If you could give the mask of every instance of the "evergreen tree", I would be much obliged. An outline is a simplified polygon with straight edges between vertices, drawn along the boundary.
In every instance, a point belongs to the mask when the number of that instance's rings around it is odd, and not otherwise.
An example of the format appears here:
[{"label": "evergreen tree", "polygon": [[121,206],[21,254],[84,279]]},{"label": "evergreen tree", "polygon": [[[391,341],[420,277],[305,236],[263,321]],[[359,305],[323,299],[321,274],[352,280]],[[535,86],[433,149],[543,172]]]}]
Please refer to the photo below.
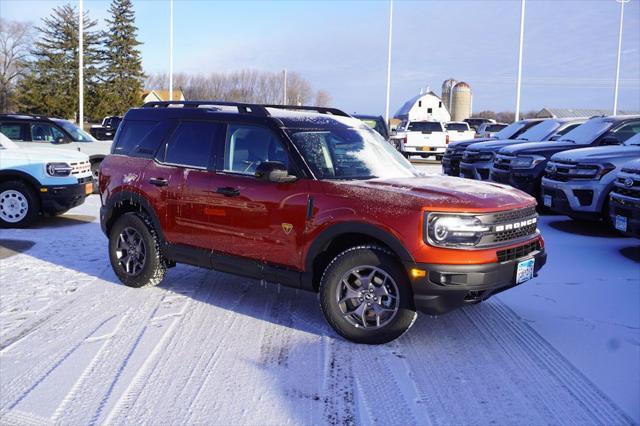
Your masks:
[{"label": "evergreen tree", "polygon": [[141,100],[141,93],[145,76],[143,72],[141,55],[137,48],[141,43],[137,41],[136,35],[135,16],[131,0],[113,0],[109,9],[111,18],[106,20],[108,28],[104,36],[104,64],[102,72],[102,77],[104,81],[104,100],[109,109],[109,114],[124,114],[129,108],[140,105]]},{"label": "evergreen tree", "polygon": [[[28,64],[29,74],[20,82],[19,99],[20,109],[25,112],[57,116],[65,118],[77,117],[78,107],[78,96],[79,30],[77,9],[67,4],[53,9],[52,16],[42,19],[42,25],[36,28],[39,36],[31,51],[32,59]],[[91,29],[96,26],[96,21],[90,20],[86,12],[84,16],[84,71],[85,95],[87,116],[92,117],[92,110],[96,110],[93,100],[98,92],[97,77],[99,58],[99,34]]]}]

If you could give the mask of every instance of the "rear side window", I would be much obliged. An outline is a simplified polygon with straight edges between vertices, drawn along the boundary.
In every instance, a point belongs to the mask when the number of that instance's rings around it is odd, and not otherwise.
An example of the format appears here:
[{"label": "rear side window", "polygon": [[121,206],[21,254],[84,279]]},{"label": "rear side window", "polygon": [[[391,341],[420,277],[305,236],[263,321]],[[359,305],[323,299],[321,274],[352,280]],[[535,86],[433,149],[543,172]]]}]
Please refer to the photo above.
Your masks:
[{"label": "rear side window", "polygon": [[112,154],[127,155],[137,157],[152,158],[165,135],[167,130],[167,124],[155,121],[135,121],[127,120],[119,130],[116,136],[112,149]]},{"label": "rear side window", "polygon": [[205,122],[181,122],[176,128],[173,134],[167,144],[164,162],[171,164],[199,168],[210,168],[213,164],[214,143],[223,140],[227,126],[221,123]]},{"label": "rear side window", "polygon": [[15,141],[21,141],[25,140],[25,125],[18,123],[0,123],[0,133],[4,134],[8,138]]}]

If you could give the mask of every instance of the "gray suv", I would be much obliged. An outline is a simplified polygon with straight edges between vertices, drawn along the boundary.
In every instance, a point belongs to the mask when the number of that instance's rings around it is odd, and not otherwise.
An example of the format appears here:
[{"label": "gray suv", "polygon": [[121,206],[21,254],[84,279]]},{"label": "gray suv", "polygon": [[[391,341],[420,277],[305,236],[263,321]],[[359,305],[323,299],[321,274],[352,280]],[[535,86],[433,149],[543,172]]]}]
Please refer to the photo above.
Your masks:
[{"label": "gray suv", "polygon": [[542,199],[545,206],[558,213],[565,214],[573,218],[591,220],[609,219],[609,195],[614,186],[617,171],[626,163],[635,158],[640,158],[640,132],[617,146],[606,146],[578,149],[561,152],[553,155],[545,168],[545,175],[542,180]]}]

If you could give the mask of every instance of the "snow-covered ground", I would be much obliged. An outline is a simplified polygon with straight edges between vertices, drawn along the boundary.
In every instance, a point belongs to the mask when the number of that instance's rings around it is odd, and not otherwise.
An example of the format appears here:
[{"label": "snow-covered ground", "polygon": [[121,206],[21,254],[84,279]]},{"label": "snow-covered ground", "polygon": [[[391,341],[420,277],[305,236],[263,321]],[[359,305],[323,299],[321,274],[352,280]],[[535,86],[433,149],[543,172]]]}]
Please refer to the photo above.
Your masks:
[{"label": "snow-covered ground", "polygon": [[92,195],[86,203],[61,217],[46,219],[30,230],[0,230],[0,424],[303,424],[595,424],[618,425],[640,422],[640,249],[638,240],[622,238],[595,225],[579,225],[561,216],[543,216],[540,226],[547,242],[550,259],[538,278],[481,304],[435,318],[421,315],[409,333],[393,343],[377,347],[354,345],[338,337],[323,321],[315,295],[269,285],[226,274],[184,266],[171,269],[160,287],[136,290],[121,285],[112,272],[107,258],[107,241],[98,228],[98,198]]}]

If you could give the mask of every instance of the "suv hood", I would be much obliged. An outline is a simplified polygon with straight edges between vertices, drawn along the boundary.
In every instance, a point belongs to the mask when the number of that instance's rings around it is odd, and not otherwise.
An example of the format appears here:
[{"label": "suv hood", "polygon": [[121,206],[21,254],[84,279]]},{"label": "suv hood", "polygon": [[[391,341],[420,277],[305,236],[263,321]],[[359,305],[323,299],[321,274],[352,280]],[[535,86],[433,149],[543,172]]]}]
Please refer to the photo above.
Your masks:
[{"label": "suv hood", "polygon": [[530,142],[513,145],[505,147],[500,150],[500,154],[515,155],[513,156],[524,155],[539,155],[547,157],[547,158],[558,152],[575,149],[589,147],[584,145],[580,145],[569,142],[550,141],[548,142]]},{"label": "suv hood", "polygon": [[465,140],[464,140],[452,142],[448,145],[448,148],[452,148],[452,149],[456,150],[468,147],[469,145],[481,142],[493,141],[496,139],[492,138],[475,138],[477,139]]},{"label": "suv hood", "polygon": [[18,159],[22,159],[26,160],[30,163],[49,162],[76,162],[89,161],[88,155],[76,151],[51,148],[21,148],[17,149],[10,149],[0,150],[0,156],[6,156],[7,158]]},{"label": "suv hood", "polygon": [[525,140],[511,139],[507,139],[503,140],[496,140],[478,143],[470,145],[469,148],[476,151],[480,151],[487,152],[485,151],[496,152],[502,148],[507,146],[519,144],[530,143],[530,142]]},{"label": "suv hood", "polygon": [[640,156],[640,146],[636,145],[627,146],[623,145],[618,146],[608,146],[585,148],[576,149],[558,153],[552,156],[552,160],[575,162],[581,162],[585,161],[594,162],[601,162],[628,157],[626,158]]},{"label": "suv hood", "polygon": [[374,204],[379,203],[417,210],[425,209],[433,211],[465,211],[474,212],[497,211],[524,207],[535,204],[534,198],[525,193],[506,185],[476,181],[453,177],[433,175],[432,176],[392,179],[375,179],[363,181],[323,181],[328,185],[327,190],[333,193],[337,192],[344,196],[369,200]]}]

